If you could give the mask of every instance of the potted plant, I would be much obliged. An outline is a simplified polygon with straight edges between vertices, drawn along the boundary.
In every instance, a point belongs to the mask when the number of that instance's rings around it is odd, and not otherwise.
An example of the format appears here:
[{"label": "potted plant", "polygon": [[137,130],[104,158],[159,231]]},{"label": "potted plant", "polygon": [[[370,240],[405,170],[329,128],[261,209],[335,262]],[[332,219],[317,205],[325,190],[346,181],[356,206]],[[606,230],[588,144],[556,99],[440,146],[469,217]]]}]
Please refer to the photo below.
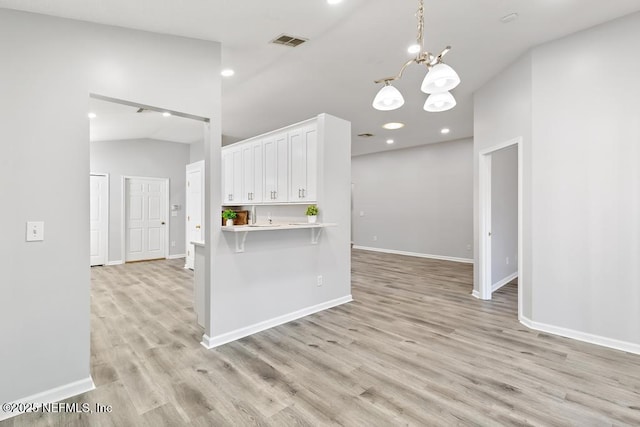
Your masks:
[{"label": "potted plant", "polygon": [[319,211],[317,206],[315,205],[309,205],[306,210],[306,213],[308,220],[309,223],[316,223],[318,212]]},{"label": "potted plant", "polygon": [[228,210],[223,211],[222,216],[226,221],[226,226],[233,226],[234,224],[234,220],[237,216],[236,212],[230,209],[226,209]]}]

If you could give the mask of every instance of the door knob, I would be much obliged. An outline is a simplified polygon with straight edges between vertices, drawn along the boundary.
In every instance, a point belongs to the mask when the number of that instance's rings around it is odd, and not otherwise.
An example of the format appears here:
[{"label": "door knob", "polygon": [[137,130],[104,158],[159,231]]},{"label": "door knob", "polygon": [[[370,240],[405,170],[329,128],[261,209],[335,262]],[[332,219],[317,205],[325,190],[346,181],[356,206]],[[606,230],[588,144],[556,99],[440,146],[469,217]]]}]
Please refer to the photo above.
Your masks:
[{"label": "door knob", "polygon": [[165,225],[165,222],[163,221],[162,220],[161,225]]},{"label": "door knob", "polygon": [[202,227],[200,225],[196,225],[195,227],[196,229],[200,229]]}]

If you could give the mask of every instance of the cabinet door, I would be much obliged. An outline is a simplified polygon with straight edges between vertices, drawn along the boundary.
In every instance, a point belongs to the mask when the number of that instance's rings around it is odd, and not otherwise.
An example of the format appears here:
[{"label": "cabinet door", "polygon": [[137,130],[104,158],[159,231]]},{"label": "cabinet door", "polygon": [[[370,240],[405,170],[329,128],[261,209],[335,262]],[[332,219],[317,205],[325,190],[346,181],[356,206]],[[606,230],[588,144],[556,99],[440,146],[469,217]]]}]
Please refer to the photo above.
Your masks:
[{"label": "cabinet door", "polygon": [[238,205],[242,199],[243,188],[242,173],[242,156],[241,147],[238,148],[233,150],[233,186],[232,199],[231,201]]},{"label": "cabinet door", "polygon": [[318,160],[317,162],[318,155],[317,140],[317,127],[314,125],[305,128],[303,132],[303,138],[306,150],[306,185],[304,189],[303,198],[307,201],[317,201]]},{"label": "cabinet door", "polygon": [[255,192],[254,183],[255,183],[254,176],[255,178],[254,160],[252,144],[246,144],[241,148],[242,156],[242,177],[244,192],[243,190],[241,198],[242,202],[248,204],[252,203],[252,196]]},{"label": "cabinet door", "polygon": [[263,199],[265,203],[280,203],[288,201],[288,138],[286,133],[281,133],[264,140],[264,194]]},{"label": "cabinet door", "polygon": [[233,157],[231,152],[227,149],[222,151],[222,201],[224,205],[229,204],[231,201],[233,193]]},{"label": "cabinet door", "polygon": [[242,202],[246,204],[262,203],[263,199],[263,185],[264,180],[263,173],[263,155],[262,153],[263,145],[261,141],[249,143],[242,146],[242,179],[243,183]]},{"label": "cabinet door", "polygon": [[263,149],[263,145],[262,141],[252,143],[252,149],[254,165],[253,191],[251,197],[252,203],[262,203],[264,196],[264,170]]},{"label": "cabinet door", "polygon": [[222,154],[223,178],[222,188],[223,202],[224,205],[233,205],[241,202],[242,186],[242,154],[240,148],[229,148],[224,150]]},{"label": "cabinet door", "polygon": [[290,158],[290,187],[289,200],[299,202],[308,202],[315,201],[317,196],[317,131],[315,126],[306,127],[294,130],[289,133]]}]

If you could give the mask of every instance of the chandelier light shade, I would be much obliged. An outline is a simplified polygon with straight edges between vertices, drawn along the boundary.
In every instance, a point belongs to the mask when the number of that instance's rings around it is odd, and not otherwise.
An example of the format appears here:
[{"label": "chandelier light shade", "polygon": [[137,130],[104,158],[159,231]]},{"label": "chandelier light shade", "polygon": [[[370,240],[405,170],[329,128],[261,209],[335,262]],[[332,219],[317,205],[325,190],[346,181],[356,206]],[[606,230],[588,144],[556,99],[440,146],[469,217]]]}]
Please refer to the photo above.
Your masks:
[{"label": "chandelier light shade", "polygon": [[456,106],[456,100],[450,92],[443,92],[429,95],[424,105],[424,110],[428,112],[441,112],[449,110]]},{"label": "chandelier light shade", "polygon": [[431,94],[427,99],[424,105],[424,110],[431,112],[445,111],[455,107],[456,102],[450,91],[460,83],[460,78],[453,68],[443,63],[443,58],[451,49],[448,45],[443,51],[436,55],[424,50],[424,0],[418,0],[418,9],[416,14],[418,21],[418,27],[416,44],[411,46],[409,51],[416,54],[415,58],[408,61],[403,65],[397,75],[376,80],[376,84],[383,83],[384,87],[378,92],[372,104],[375,109],[383,111],[395,110],[404,104],[403,95],[390,83],[401,78],[405,69],[410,65],[415,64],[424,65],[427,69],[427,73],[422,83],[421,90],[426,93]]},{"label": "chandelier light shade", "polygon": [[460,78],[453,68],[443,63],[438,63],[429,70],[424,79],[421,88],[422,92],[430,94],[435,94],[449,91],[457,86],[460,82]]},{"label": "chandelier light shade", "polygon": [[383,111],[388,111],[397,109],[401,107],[405,102],[403,97],[399,90],[387,83],[378,93],[375,98],[373,102],[373,107],[378,110]]}]

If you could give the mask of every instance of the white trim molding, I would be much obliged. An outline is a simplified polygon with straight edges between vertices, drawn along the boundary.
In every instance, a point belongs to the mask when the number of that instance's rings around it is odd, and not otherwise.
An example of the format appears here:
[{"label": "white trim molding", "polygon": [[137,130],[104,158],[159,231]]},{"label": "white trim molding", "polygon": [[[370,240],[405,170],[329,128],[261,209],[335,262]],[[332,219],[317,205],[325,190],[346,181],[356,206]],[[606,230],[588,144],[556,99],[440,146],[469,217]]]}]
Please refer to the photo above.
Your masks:
[{"label": "white trim molding", "polygon": [[125,264],[123,260],[117,260],[115,261],[108,261],[106,265],[109,266],[113,266]]},{"label": "white trim molding", "polygon": [[473,290],[471,295],[476,298],[478,299],[482,299],[480,294],[479,291],[475,290]]},{"label": "white trim molding", "polygon": [[440,255],[427,254],[411,252],[388,249],[369,247],[354,245],[353,249],[385,253],[401,255],[424,258],[449,261],[463,263],[473,264],[474,260],[473,259],[453,257]]},{"label": "white trim molding", "polygon": [[492,285],[492,292],[496,291],[518,277],[518,273],[517,271]]},{"label": "white trim molding", "polygon": [[167,256],[167,259],[175,259],[186,258],[186,254],[173,254],[175,255],[171,255]]},{"label": "white trim molding", "polygon": [[225,344],[286,323],[331,308],[353,301],[352,295],[349,295],[344,297],[332,300],[271,319],[216,336],[210,337],[204,334],[201,343],[206,349],[211,349]]},{"label": "white trim molding", "polygon": [[[72,397],[95,389],[95,384],[90,376],[84,379],[61,386],[39,393],[19,399],[9,403],[22,404],[30,404],[39,405],[58,402]],[[18,411],[8,412],[0,411],[0,421],[4,420],[23,414],[25,411]]]},{"label": "white trim molding", "polygon": [[633,343],[579,331],[566,328],[533,321],[521,315],[520,319],[520,323],[531,329],[564,337],[605,347],[640,355],[640,344]]}]

